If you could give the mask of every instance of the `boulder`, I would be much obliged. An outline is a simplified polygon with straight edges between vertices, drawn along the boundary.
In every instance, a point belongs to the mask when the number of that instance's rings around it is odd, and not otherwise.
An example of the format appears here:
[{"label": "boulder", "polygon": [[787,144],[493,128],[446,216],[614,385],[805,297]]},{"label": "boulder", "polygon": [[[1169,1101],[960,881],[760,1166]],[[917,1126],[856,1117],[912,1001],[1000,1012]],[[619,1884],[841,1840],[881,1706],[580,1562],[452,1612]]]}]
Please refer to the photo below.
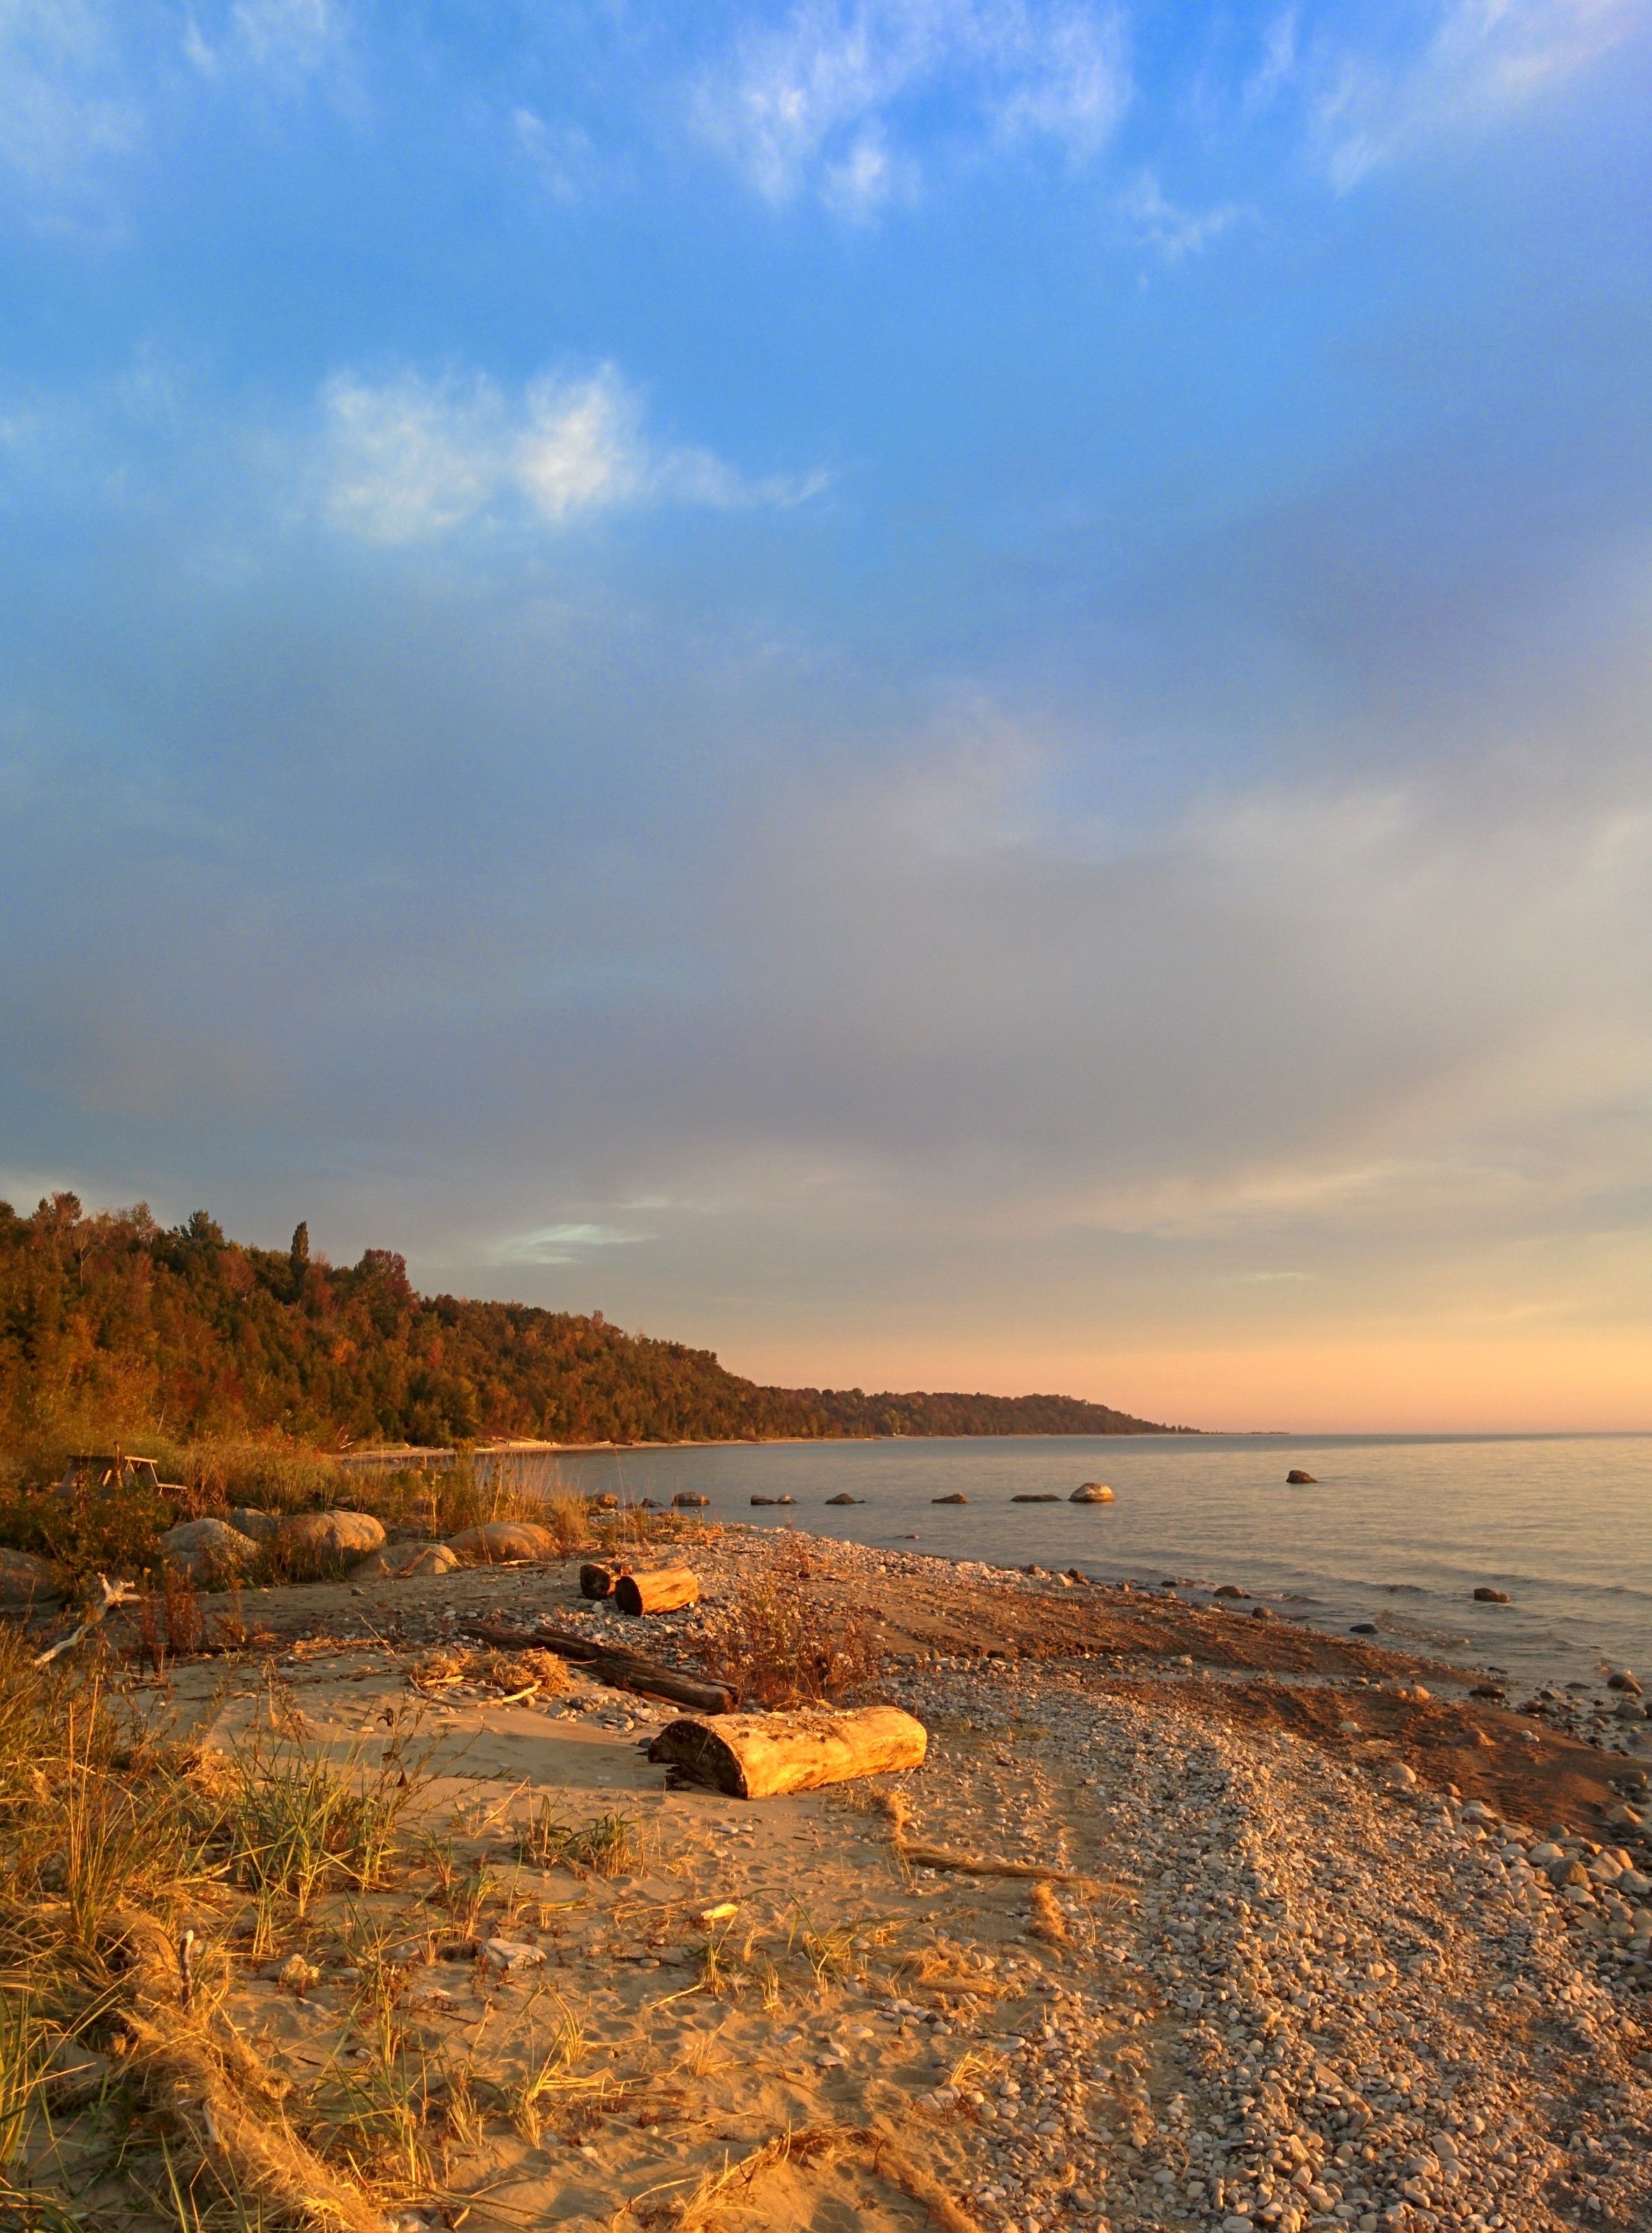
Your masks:
[{"label": "boulder", "polygon": [[380,1522],[370,1514],[346,1510],[283,1515],[276,1533],[281,1542],[312,1551],[322,1556],[359,1557],[382,1547],[386,1533]]},{"label": "boulder", "polygon": [[448,1540],[446,1547],[463,1562],[485,1564],[543,1559],[557,1556],[560,1547],[556,1537],[548,1529],[535,1523],[518,1521],[490,1521],[463,1530]]},{"label": "boulder", "polygon": [[16,1550],[0,1547],[0,1604],[16,1605],[58,1599],[64,1595],[63,1586],[55,1579],[55,1570],[48,1561]]},{"label": "boulder", "polygon": [[1068,1501],[1075,1503],[1089,1504],[1103,1504],[1115,1501],[1115,1494],[1109,1486],[1095,1482],[1087,1482],[1073,1492]]},{"label": "boulder", "polygon": [[1507,1604],[1512,1601],[1509,1593],[1489,1586],[1477,1586],[1473,1592],[1473,1598],[1478,1602],[1495,1604]]},{"label": "boulder", "polygon": [[1020,1504],[1053,1502],[1060,1501],[1057,1493],[1019,1493],[1012,1495],[1011,1501]]},{"label": "boulder", "polygon": [[1317,1485],[1317,1478],[1304,1469],[1293,1468],[1287,1472],[1286,1480],[1288,1485]]},{"label": "boulder", "polygon": [[1637,1696],[1642,1695],[1642,1687],[1632,1671],[1625,1669],[1615,1671],[1609,1676],[1607,1687],[1611,1689],[1632,1694]]},{"label": "boulder", "polygon": [[1217,1586],[1213,1594],[1215,1598],[1220,1599],[1238,1599],[1247,1594],[1237,1585],[1229,1584]]},{"label": "boulder", "polygon": [[753,1494],[749,1501],[753,1507],[772,1507],[778,1501],[775,1498],[759,1494]]},{"label": "boulder", "polygon": [[224,1521],[212,1517],[204,1517],[178,1525],[159,1537],[159,1549],[169,1562],[186,1567],[193,1579],[209,1580],[222,1573],[237,1572],[257,1558],[258,1544]]},{"label": "boulder", "polygon": [[961,1506],[968,1503],[967,1496],[959,1491],[946,1495],[933,1498],[932,1504]]},{"label": "boulder", "polygon": [[1273,1618],[1274,1615],[1271,1608],[1262,1604],[1253,1604],[1251,1608],[1251,1617],[1255,1619],[1266,1620]]},{"label": "boulder", "polygon": [[224,1516],[228,1523],[239,1533],[256,1541],[265,1540],[280,1532],[283,1515],[257,1508],[237,1507],[230,1510]]},{"label": "boulder", "polygon": [[352,1579],[411,1579],[421,1576],[439,1576],[459,1569],[461,1559],[445,1543],[390,1546],[369,1556],[352,1570]]},{"label": "boulder", "polygon": [[680,1508],[696,1508],[708,1507],[712,1501],[708,1495],[694,1491],[680,1491],[674,1494],[672,1500],[673,1507]]},{"label": "boulder", "polygon": [[845,1491],[825,1500],[827,1505],[841,1507],[852,1506],[862,1503],[865,1500],[857,1499]]},{"label": "boulder", "polygon": [[1379,1632],[1377,1624],[1371,1622],[1361,1622],[1350,1624],[1350,1633],[1363,1636],[1375,1636]]}]

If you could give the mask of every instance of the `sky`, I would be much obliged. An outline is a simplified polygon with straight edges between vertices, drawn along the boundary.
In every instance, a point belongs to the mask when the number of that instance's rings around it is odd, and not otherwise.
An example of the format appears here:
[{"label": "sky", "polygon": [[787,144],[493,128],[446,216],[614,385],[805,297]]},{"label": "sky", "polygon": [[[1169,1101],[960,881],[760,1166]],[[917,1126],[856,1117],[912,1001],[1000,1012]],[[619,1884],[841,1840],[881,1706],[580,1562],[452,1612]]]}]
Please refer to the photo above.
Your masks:
[{"label": "sky", "polygon": [[734,1370],[785,1383],[1064,1391],[1209,1428],[1652,1427],[1652,0],[1334,0],[1286,6],[1035,0],[816,0],[681,8],[629,0],[0,0],[0,1191],[23,1208],[57,1187],[283,1246],[300,1217],[335,1262],[393,1247],[422,1287],[543,1302],[714,1348]]}]

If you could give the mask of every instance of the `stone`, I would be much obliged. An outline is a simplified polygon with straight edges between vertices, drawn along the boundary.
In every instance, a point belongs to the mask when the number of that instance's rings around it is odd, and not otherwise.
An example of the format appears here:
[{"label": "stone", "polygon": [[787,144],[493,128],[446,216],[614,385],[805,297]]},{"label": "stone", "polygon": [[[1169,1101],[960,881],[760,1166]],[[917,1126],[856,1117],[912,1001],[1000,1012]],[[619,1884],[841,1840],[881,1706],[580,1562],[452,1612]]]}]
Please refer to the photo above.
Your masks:
[{"label": "stone", "polygon": [[1490,1586],[1483,1585],[1473,1588],[1473,1598],[1476,1602],[1496,1604],[1509,1604],[1512,1600],[1509,1593]]},{"label": "stone", "polygon": [[1058,1495],[1053,1493],[1020,1493],[1012,1495],[1011,1501],[1020,1504],[1053,1502],[1060,1501]]},{"label": "stone", "polygon": [[1608,1678],[1607,1688],[1638,1696],[1642,1695],[1642,1686],[1632,1672],[1626,1669],[1613,1672]]},{"label": "stone", "polygon": [[1356,1635],[1367,1636],[1374,1636],[1380,1632],[1375,1622],[1361,1622],[1350,1624],[1350,1632]]},{"label": "stone", "polygon": [[490,1521],[468,1528],[449,1539],[446,1547],[464,1563],[491,1564],[544,1559],[556,1556],[560,1548],[557,1538],[549,1530],[534,1523],[517,1521]]},{"label": "stone", "polygon": [[0,1603],[15,1605],[59,1599],[64,1595],[63,1586],[55,1579],[55,1570],[48,1561],[18,1551],[0,1547]]},{"label": "stone", "polygon": [[947,1495],[932,1498],[932,1504],[940,1505],[954,1505],[960,1506],[967,1504],[969,1501],[966,1495],[959,1491]]},{"label": "stone", "polygon": [[841,1507],[853,1506],[862,1503],[865,1500],[858,1499],[844,1491],[824,1501],[828,1506]]},{"label": "stone", "polygon": [[752,1494],[749,1501],[752,1507],[773,1507],[778,1501],[770,1496],[758,1494]]},{"label": "stone", "polygon": [[444,1542],[388,1547],[374,1553],[352,1570],[352,1580],[387,1579],[400,1579],[443,1575],[459,1570],[464,1563],[457,1553]]},{"label": "stone", "polygon": [[1317,1478],[1306,1471],[1299,1468],[1292,1468],[1287,1472],[1286,1480],[1288,1485],[1317,1485]]},{"label": "stone", "polygon": [[276,1534],[280,1531],[282,1515],[255,1507],[237,1507],[230,1510],[224,1515],[229,1525],[254,1541],[262,1541]]},{"label": "stone", "polygon": [[712,1501],[708,1494],[693,1491],[680,1491],[673,1495],[672,1505],[678,1508],[698,1508],[708,1507]]},{"label": "stone", "polygon": [[330,1557],[361,1556],[382,1547],[386,1533],[380,1522],[370,1514],[342,1509],[322,1512],[284,1515],[281,1520],[276,1540]]},{"label": "stone", "polygon": [[1083,1485],[1072,1493],[1068,1501],[1074,1503],[1092,1504],[1105,1504],[1115,1501],[1115,1494],[1111,1488],[1101,1483],[1089,1482]]},{"label": "stone", "polygon": [[166,1532],[159,1540],[159,1549],[169,1562],[185,1567],[194,1579],[209,1581],[222,1574],[237,1573],[257,1557],[259,1545],[224,1521],[209,1516],[185,1522]]},{"label": "stone", "polygon": [[1254,1604],[1250,1608],[1252,1618],[1265,1620],[1274,1618],[1272,1609],[1265,1605]]},{"label": "stone", "polygon": [[1238,1586],[1231,1584],[1218,1586],[1213,1593],[1215,1598],[1220,1599],[1238,1599],[1243,1598],[1246,1593]]},{"label": "stone", "polygon": [[492,1938],[485,1942],[480,1950],[482,1960],[490,1967],[508,1972],[543,1965],[544,1956],[541,1949],[524,1943]]}]

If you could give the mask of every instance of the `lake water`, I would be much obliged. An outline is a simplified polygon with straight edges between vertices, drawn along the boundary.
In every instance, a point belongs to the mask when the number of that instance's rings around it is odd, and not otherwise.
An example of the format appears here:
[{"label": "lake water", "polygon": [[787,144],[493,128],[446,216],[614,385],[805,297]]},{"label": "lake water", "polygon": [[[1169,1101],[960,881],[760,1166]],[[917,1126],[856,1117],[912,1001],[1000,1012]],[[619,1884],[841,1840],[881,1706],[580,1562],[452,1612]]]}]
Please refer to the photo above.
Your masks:
[{"label": "lake water", "polygon": [[[562,1453],[533,1467],[581,1490],[665,1501],[684,1488],[709,1495],[718,1517],[993,1563],[1078,1568],[1101,1579],[1239,1585],[1289,1615],[1337,1632],[1370,1619],[1392,1644],[1494,1665],[1527,1679],[1593,1677],[1602,1659],[1635,1668],[1652,1692],[1652,1435],[1540,1437],[1046,1437],[917,1440]],[[1071,1507],[1066,1494],[1088,1480],[1114,1488],[1113,1506]],[[1509,1606],[1474,1604],[1471,1592],[1484,1584],[1509,1592]],[[751,1494],[794,1496],[790,1511],[751,1509]],[[1012,1495],[1053,1490],[1063,1502],[1015,1506]],[[1317,1476],[1313,1487],[1287,1487],[1291,1467]],[[968,1505],[938,1507],[930,1500],[961,1490]],[[845,1490],[865,1503],[830,1508],[825,1500]]]}]

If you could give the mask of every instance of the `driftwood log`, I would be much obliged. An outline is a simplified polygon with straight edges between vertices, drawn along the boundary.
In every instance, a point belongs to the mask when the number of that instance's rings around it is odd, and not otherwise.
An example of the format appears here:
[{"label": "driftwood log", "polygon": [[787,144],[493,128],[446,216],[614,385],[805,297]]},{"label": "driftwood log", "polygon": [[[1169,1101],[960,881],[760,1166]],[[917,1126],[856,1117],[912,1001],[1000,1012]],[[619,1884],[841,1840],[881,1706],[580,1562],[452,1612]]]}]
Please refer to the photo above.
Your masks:
[{"label": "driftwood log", "polygon": [[745,1800],[777,1795],[918,1766],[927,1754],[927,1733],[917,1719],[894,1707],[875,1707],[844,1711],[819,1710],[772,1717],[763,1715],[725,1716],[714,1728],[698,1720],[681,1718],[658,1734],[647,1757],[675,1767],[683,1778]]},{"label": "driftwood log", "polygon": [[634,1616],[658,1614],[696,1603],[699,1594],[698,1578],[685,1569],[664,1569],[637,1574],[621,1574],[615,1579],[613,1588],[614,1599],[621,1612]]},{"label": "driftwood log", "polygon": [[617,1566],[595,1562],[582,1563],[579,1572],[579,1585],[582,1597],[589,1600],[602,1600],[610,1596],[621,1569]]},{"label": "driftwood log", "polygon": [[627,1650],[595,1644],[591,1639],[546,1626],[527,1631],[481,1623],[467,1624],[465,1633],[500,1649],[543,1649],[584,1667],[600,1681],[610,1687],[661,1697],[705,1714],[721,1715],[732,1710],[738,1695],[725,1684],[695,1678]]}]

